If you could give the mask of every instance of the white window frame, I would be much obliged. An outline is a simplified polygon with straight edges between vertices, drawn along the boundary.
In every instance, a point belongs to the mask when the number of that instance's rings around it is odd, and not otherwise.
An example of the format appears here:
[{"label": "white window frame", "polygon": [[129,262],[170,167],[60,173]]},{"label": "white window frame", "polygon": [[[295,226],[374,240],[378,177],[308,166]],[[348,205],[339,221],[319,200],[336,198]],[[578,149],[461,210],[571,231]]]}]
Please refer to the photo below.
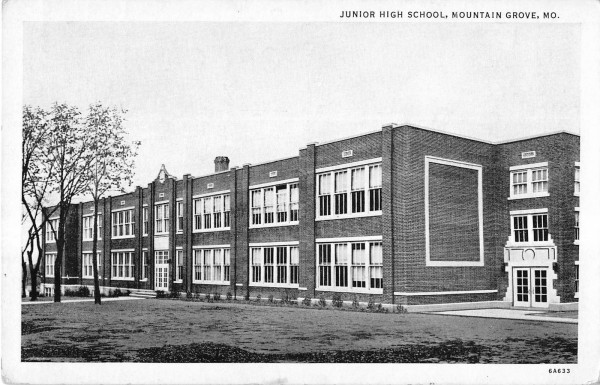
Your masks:
[{"label": "white window frame", "polygon": [[[509,200],[545,197],[549,196],[549,171],[548,162],[540,162],[542,163],[529,164],[514,166],[510,167],[510,183]],[[546,173],[546,177],[545,181],[546,185],[546,191],[538,192],[533,193],[533,187],[535,183],[539,183],[539,181],[533,182],[533,176],[534,172],[543,171],[544,169]],[[519,173],[525,173],[527,181],[523,183],[526,187],[526,193],[515,194],[514,189],[515,184],[514,181],[514,175]]]},{"label": "white window frame", "polygon": [[[123,250],[111,250],[111,267],[110,274],[111,280],[129,281],[134,280],[135,273],[134,272],[134,249],[125,249]],[[128,270],[130,274],[128,275],[125,274],[126,270]],[[121,255],[123,261],[121,264]]]},{"label": "white window frame", "polygon": [[45,239],[46,244],[52,243],[56,243],[56,237],[58,233],[59,218],[49,218],[45,226],[46,232],[46,241]]},{"label": "white window frame", "polygon": [[183,282],[184,268],[184,252],[182,247],[177,247],[176,249],[175,272],[176,274],[174,283],[179,283]]},{"label": "white window frame", "polygon": [[[256,228],[275,227],[282,226],[297,225],[299,222],[299,182],[298,178],[276,181],[258,185],[249,186],[249,195],[250,199],[249,206],[249,228]],[[272,190],[273,200],[272,205],[267,205],[265,200],[266,192]],[[267,214],[267,208],[272,208],[273,219],[273,223],[266,223]],[[254,223],[254,215],[256,211],[260,216],[260,223]],[[260,194],[259,204],[255,206],[253,196]],[[293,200],[292,189],[297,189],[297,200]],[[296,220],[292,220],[292,215],[295,210]],[[285,220],[280,220],[280,215],[285,216]],[[281,196],[284,201],[279,201]],[[280,188],[279,194],[276,188]],[[294,211],[291,207],[297,207]]]},{"label": "white window frame", "polygon": [[[134,207],[129,207],[111,211],[111,239],[135,238],[134,227]],[[129,216],[130,222],[125,222],[126,212],[129,212]],[[119,226],[122,226],[123,232],[121,236],[116,234],[120,233]],[[123,221],[121,222],[119,218],[119,214],[123,213],[122,217]],[[129,234],[125,234],[127,233],[127,229],[129,230]],[[117,221],[114,220],[117,219]]]},{"label": "white window frame", "polygon": [[148,236],[149,224],[149,210],[147,205],[144,205],[142,209],[142,213],[143,217],[142,218],[143,236]]},{"label": "white window frame", "polygon": [[574,196],[580,196],[580,164],[579,162],[575,162],[574,177]]},{"label": "white window frame", "polygon": [[[270,287],[295,288],[299,287],[299,242],[275,242],[271,243],[249,243],[249,286],[258,287]],[[272,263],[265,263],[265,249],[273,249]],[[272,267],[272,282],[265,282],[265,275],[266,267]],[[278,247],[285,251],[286,258],[284,262],[278,259]],[[255,282],[253,271],[255,267],[260,269],[260,280]],[[280,273],[285,269],[285,282],[276,282],[281,279]],[[253,255],[258,255],[258,261],[254,261]],[[292,261],[292,253],[296,256],[296,261]],[[291,283],[294,277],[297,282]]]},{"label": "white window frame", "polygon": [[[425,173],[424,182],[425,210],[425,224],[426,258],[426,266],[439,267],[479,267],[484,266],[484,246],[483,223],[483,193],[482,170],[484,168],[480,165],[456,160],[439,158],[431,156],[425,156],[425,165],[424,169]],[[469,169],[477,171],[478,179],[477,193],[478,193],[478,215],[479,255],[479,261],[432,261],[430,257],[431,256],[430,243],[430,229],[429,206],[429,163],[440,164],[450,166]]]},{"label": "white window frame", "polygon": [[[542,209],[518,210],[510,211],[510,234],[508,244],[507,246],[520,247],[529,245],[536,246],[554,246],[550,230],[550,220],[547,208],[540,208]],[[548,235],[548,239],[544,241],[534,241],[534,236],[533,217],[538,215],[546,215]],[[527,241],[517,242],[515,238],[515,230],[514,221],[515,217],[527,217],[527,225],[526,229],[519,229],[522,230],[527,230]]]},{"label": "white window frame", "polygon": [[[230,190],[200,195],[193,197],[193,233],[205,232],[226,231],[230,230],[231,217],[230,198]],[[214,205],[215,197],[219,198],[220,203],[219,211],[216,211]],[[220,226],[215,228],[215,226],[217,215],[220,215]],[[209,223],[210,227],[206,229],[206,219],[205,215],[209,215]],[[209,207],[210,211],[205,212],[205,207]]]},{"label": "white window frame", "polygon": [[177,217],[176,230],[177,233],[183,233],[184,221],[184,205],[182,200],[181,199],[176,201],[176,209],[177,213],[176,214]]},{"label": "white window frame", "polygon": [[45,274],[46,277],[54,277],[54,271],[57,254],[57,252],[46,252],[44,258],[45,258],[44,262]]},{"label": "white window frame", "polygon": [[[330,239],[317,239],[316,246],[316,290],[323,291],[355,293],[374,294],[383,294],[383,244],[381,236],[374,236],[370,237],[361,237]],[[355,287],[353,283],[354,274],[357,268],[364,268],[364,287]],[[354,251],[357,250],[360,245],[364,245],[364,258],[362,263],[353,259],[355,255]],[[336,272],[338,267],[345,268],[345,285],[339,285]],[[372,287],[371,277],[376,268],[382,277],[374,277],[374,279],[380,280],[382,288]],[[321,268],[325,269],[329,268],[329,285],[321,284]],[[329,258],[322,263],[321,255],[325,250],[329,250]],[[379,249],[380,253],[372,255],[372,251]],[[374,262],[375,257],[382,262]],[[341,252],[344,255],[337,255]]]},{"label": "white window frame", "polygon": [[148,275],[145,270],[149,266],[148,261],[149,252],[147,248],[143,248],[145,249],[142,249],[141,258],[141,264],[140,277],[139,281],[144,282],[148,281]]},{"label": "white window frame", "polygon": [[[92,251],[83,251],[82,254],[82,278],[89,278],[93,279],[93,265],[92,261],[93,259],[93,255]],[[97,267],[99,275],[98,277],[101,278],[101,267],[102,265],[101,252],[97,250]]]},{"label": "white window frame", "polygon": [[155,202],[154,216],[154,220],[155,224],[154,229],[156,235],[164,235],[169,233],[170,217],[170,207],[169,202]]},{"label": "white window frame", "polygon": [[[315,215],[316,221],[341,219],[382,215],[382,157],[373,159],[324,168],[316,169],[316,210]],[[353,192],[364,192],[364,211],[353,212]],[[344,213],[336,214],[336,195],[344,196],[346,209]],[[358,169],[363,169],[363,183],[359,186],[353,185],[353,175]],[[372,210],[370,199],[371,195],[371,191],[378,191],[379,201],[379,210],[376,209]],[[343,175],[345,190],[336,194],[336,175]],[[328,198],[329,214],[325,214],[321,215],[320,204],[321,197]],[[370,181],[372,177],[371,168],[380,170],[377,180]],[[327,180],[329,186],[321,186],[322,180]],[[326,192],[321,193],[322,189]]]},{"label": "white window frame", "polygon": [[[193,251],[193,258],[192,263],[193,269],[192,282],[198,284],[229,285],[231,277],[231,256],[230,245],[213,245],[209,246],[194,246]],[[205,274],[206,268],[210,270],[211,279],[209,280],[205,279]],[[215,262],[216,252],[220,252],[220,262],[217,266]],[[220,279],[214,279],[216,270],[220,272]],[[209,256],[209,263],[205,263],[205,256]],[[197,279],[197,272],[200,272],[200,279]],[[226,279],[228,274],[230,279]]]},{"label": "white window frame", "polygon": [[[94,214],[88,214],[83,216],[82,221],[82,226],[83,230],[82,239],[84,241],[93,241],[93,234],[92,230],[94,218]],[[97,222],[98,240],[102,240],[102,214],[98,214]]]},{"label": "white window frame", "polygon": [[579,261],[576,261],[574,262],[575,266],[575,293],[574,298],[579,298],[580,279],[579,274],[580,273],[579,268]]}]

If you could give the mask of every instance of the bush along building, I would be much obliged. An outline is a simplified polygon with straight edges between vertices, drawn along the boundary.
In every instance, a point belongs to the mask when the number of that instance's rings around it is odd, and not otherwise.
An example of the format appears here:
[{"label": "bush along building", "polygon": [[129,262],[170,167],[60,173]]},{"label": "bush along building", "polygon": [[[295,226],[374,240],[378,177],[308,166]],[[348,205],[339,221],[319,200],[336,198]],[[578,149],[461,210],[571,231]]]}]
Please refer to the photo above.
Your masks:
[{"label": "bush along building", "polygon": [[[179,179],[169,174],[163,165],[156,180],[127,194],[104,198],[100,205],[98,265],[102,290],[116,289],[231,294],[236,297],[315,298],[322,296],[330,300],[337,292],[346,301],[371,299],[386,304],[418,305],[458,303],[481,305],[564,308],[575,307],[578,298],[579,136],[563,132],[499,143],[491,143],[409,126],[387,125],[377,132],[325,143],[306,145],[297,156],[258,164],[230,168],[228,157],[216,157],[214,174],[197,177],[188,174]],[[86,285],[93,289],[92,268],[93,202],[75,204],[69,214],[62,282],[64,288]],[[52,294],[55,247],[51,231],[45,233],[45,291]]]}]

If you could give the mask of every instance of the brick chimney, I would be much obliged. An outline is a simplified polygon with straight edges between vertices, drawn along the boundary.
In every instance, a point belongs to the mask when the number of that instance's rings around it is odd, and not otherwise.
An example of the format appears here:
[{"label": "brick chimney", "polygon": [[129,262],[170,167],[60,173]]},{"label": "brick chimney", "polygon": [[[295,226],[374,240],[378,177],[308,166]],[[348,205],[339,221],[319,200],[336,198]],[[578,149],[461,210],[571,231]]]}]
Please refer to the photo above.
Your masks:
[{"label": "brick chimney", "polygon": [[217,156],[214,161],[215,165],[215,172],[219,172],[226,171],[229,169],[229,158],[225,156]]}]

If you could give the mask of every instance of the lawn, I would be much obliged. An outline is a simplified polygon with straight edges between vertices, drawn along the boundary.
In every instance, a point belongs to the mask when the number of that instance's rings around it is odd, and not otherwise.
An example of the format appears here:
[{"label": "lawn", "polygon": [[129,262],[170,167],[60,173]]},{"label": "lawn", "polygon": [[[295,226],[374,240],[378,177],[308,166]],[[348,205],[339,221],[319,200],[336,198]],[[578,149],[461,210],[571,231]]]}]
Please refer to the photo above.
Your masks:
[{"label": "lawn", "polygon": [[577,324],[473,318],[427,314],[371,313],[298,307],[219,302],[209,303],[162,299],[106,302],[97,307],[92,302],[30,305],[22,305],[22,361],[119,361],[142,362],[391,362],[408,363],[431,362],[490,363],[577,363]]}]

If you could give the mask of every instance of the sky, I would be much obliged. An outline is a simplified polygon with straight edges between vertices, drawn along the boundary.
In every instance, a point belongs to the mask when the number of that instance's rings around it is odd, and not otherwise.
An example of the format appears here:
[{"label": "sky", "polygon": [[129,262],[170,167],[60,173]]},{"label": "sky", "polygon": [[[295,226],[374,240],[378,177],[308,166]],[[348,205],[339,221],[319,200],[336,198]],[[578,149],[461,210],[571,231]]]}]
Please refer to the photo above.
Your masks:
[{"label": "sky", "polygon": [[26,22],[23,31],[23,103],[47,108],[54,102],[65,102],[86,109],[89,104],[99,101],[128,110],[125,121],[132,140],[141,140],[134,185],[145,186],[156,177],[162,163],[177,178],[187,173],[197,176],[213,173],[215,156],[228,156],[233,167],[293,156],[308,143],[322,142],[377,130],[388,123],[409,124],[492,141],[505,140],[563,130],[578,133],[580,124],[580,31],[577,24],[461,23],[344,23],[326,22],[298,23],[234,22]]}]

